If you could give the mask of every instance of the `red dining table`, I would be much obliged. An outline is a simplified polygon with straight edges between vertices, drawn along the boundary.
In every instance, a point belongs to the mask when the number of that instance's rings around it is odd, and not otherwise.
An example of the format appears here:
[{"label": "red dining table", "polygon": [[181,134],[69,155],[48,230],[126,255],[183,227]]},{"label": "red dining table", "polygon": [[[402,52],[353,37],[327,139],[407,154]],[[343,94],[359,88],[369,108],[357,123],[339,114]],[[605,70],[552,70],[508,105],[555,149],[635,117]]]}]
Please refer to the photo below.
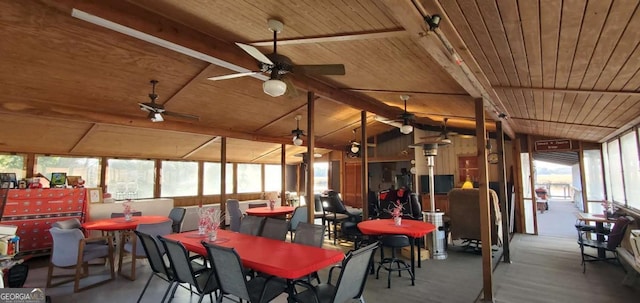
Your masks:
[{"label": "red dining table", "polygon": [[130,221],[126,221],[124,217],[113,218],[96,220],[96,221],[87,222],[83,224],[84,229],[89,230],[114,231],[125,230],[133,230],[137,228],[138,224],[146,224],[161,223],[170,220],[167,216],[134,216]]},{"label": "red dining table", "polygon": [[273,209],[267,206],[268,207],[262,207],[250,208],[245,211],[249,215],[265,217],[275,217],[293,213],[295,208],[291,206],[277,206]]},{"label": "red dining table", "polygon": [[[415,267],[414,248],[416,245],[417,239],[435,230],[437,228],[433,224],[417,220],[413,220],[403,219],[400,226],[396,226],[393,219],[378,219],[374,220],[368,220],[358,223],[357,227],[363,234],[372,236],[389,235],[407,235],[411,240],[411,251],[410,253],[412,270],[415,278]],[[421,267],[421,253],[419,248],[418,251],[418,267]],[[412,279],[412,285],[414,282]]]},{"label": "red dining table", "polygon": [[[287,279],[290,298],[294,290],[292,282],[296,279],[306,276],[321,269],[337,263],[343,260],[345,254],[339,250],[326,249],[282,241],[225,230],[218,230],[217,239],[210,242],[220,246],[231,247],[237,251],[244,266],[259,272]],[[171,234],[164,236],[165,238],[181,242],[187,250],[206,256],[207,252],[201,241],[208,241],[206,234],[202,236],[195,231],[190,232]]]}]

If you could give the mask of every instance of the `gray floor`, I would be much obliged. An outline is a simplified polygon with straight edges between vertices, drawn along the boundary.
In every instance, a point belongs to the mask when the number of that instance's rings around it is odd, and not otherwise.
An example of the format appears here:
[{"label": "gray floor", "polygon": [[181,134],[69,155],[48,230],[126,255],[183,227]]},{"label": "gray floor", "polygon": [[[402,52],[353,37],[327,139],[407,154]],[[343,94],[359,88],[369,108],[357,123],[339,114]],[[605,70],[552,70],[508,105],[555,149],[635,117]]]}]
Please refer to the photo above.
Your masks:
[{"label": "gray floor", "polygon": [[[539,220],[550,219],[547,223],[539,222],[542,231],[549,224],[555,224],[561,231],[540,236],[516,235],[512,241],[512,264],[503,263],[494,257],[494,296],[496,302],[636,302],[640,296],[640,286],[632,288],[621,285],[624,274],[621,266],[605,263],[591,263],[587,265],[587,273],[583,274],[573,226],[575,218],[570,204],[550,204],[550,211],[538,216]],[[451,246],[448,251],[448,258],[444,260],[425,260],[416,273],[416,285],[412,286],[406,273],[402,277],[392,276],[391,289],[386,288],[386,274],[378,280],[369,275],[364,295],[367,302],[475,302],[482,291],[481,255],[460,252],[460,246]],[[55,303],[92,302],[135,302],[149,275],[148,263],[140,262],[138,280],[130,281],[120,277],[107,284],[75,294],[70,284],[45,290]],[[46,259],[32,261],[29,278],[25,287],[44,287],[46,278]],[[156,279],[141,302],[159,302],[167,282]],[[188,291],[180,289],[172,302],[197,302],[197,297],[189,295]],[[286,295],[281,295],[274,302],[286,302]],[[348,242],[338,246],[345,250],[349,250]],[[324,271],[319,274],[324,280],[328,272]],[[105,270],[99,267],[92,270]],[[500,250],[493,254],[499,256]],[[326,241],[328,247],[332,242]]]}]

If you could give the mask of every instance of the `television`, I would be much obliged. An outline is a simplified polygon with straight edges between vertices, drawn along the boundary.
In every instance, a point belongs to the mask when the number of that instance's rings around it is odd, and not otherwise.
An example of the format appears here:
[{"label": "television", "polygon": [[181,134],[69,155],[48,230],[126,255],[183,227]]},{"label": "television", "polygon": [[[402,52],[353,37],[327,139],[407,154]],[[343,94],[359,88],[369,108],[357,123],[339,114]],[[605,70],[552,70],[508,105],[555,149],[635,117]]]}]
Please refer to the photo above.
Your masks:
[{"label": "television", "polygon": [[[455,179],[453,174],[448,175],[434,175],[434,190],[435,194],[446,194],[455,187]],[[420,189],[422,193],[430,193],[429,180],[429,175],[420,175],[420,181],[421,187]]]},{"label": "television", "polygon": [[50,187],[64,187],[66,184],[66,173],[60,172],[56,172],[52,173],[50,181]]}]

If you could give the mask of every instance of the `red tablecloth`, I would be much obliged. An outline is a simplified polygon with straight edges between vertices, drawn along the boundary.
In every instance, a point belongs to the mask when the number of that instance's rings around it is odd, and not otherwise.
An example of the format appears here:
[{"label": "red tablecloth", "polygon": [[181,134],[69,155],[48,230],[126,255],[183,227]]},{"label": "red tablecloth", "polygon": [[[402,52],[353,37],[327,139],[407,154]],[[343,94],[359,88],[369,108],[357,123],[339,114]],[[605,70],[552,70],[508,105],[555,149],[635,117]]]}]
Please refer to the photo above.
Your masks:
[{"label": "red tablecloth", "polygon": [[436,228],[433,224],[421,221],[403,219],[400,227],[395,225],[393,219],[379,219],[377,220],[369,220],[358,223],[358,228],[364,235],[406,235],[413,238],[417,238],[425,235],[435,230]]},{"label": "red tablecloth", "polygon": [[268,217],[285,215],[288,214],[293,213],[293,212],[295,208],[290,206],[278,206],[280,207],[276,207],[272,210],[268,207],[264,207],[250,208],[245,211],[248,215]]},{"label": "red tablecloth", "polygon": [[[311,246],[303,245],[261,237],[243,234],[225,230],[218,230],[217,240],[212,243],[222,246],[233,247],[238,253],[244,266],[263,273],[287,279],[296,279],[304,276],[341,261],[344,257],[343,251],[332,250]],[[166,238],[179,241],[190,251],[203,255],[208,254],[200,241],[206,240],[206,236],[199,237],[196,231],[183,233],[166,235]]]},{"label": "red tablecloth", "polygon": [[167,216],[134,216],[131,221],[125,221],[124,217],[117,218],[103,219],[85,223],[84,222],[83,227],[87,230],[100,230],[105,231],[128,230],[133,230],[137,228],[138,224],[148,224],[159,223],[164,222],[170,220]]}]

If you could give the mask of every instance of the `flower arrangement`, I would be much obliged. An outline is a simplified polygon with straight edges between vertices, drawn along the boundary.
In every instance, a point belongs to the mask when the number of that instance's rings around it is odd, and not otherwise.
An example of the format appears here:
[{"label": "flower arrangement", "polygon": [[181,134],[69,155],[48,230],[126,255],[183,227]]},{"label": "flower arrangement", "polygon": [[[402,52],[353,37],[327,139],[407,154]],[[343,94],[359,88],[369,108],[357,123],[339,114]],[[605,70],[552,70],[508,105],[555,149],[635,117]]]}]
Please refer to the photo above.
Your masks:
[{"label": "flower arrangement", "polygon": [[616,209],[615,208],[612,202],[605,200],[604,199],[601,203],[605,217],[610,217],[610,215],[614,213]]},{"label": "flower arrangement", "polygon": [[126,221],[130,221],[131,219],[132,213],[134,210],[132,207],[132,201],[129,199],[123,203],[123,213]]},{"label": "flower arrangement", "polygon": [[397,200],[394,204],[394,206],[390,213],[391,213],[393,219],[396,226],[400,226],[401,224],[402,216],[403,212],[402,211],[403,209],[402,204],[400,200]]},{"label": "flower arrangement", "polygon": [[269,204],[268,204],[271,210],[274,210],[275,206],[275,201],[277,198],[278,194],[275,192],[265,193],[265,198],[269,200]]},{"label": "flower arrangement", "polygon": [[199,209],[199,226],[198,231],[200,235],[208,234],[210,239],[211,240],[215,240],[218,230],[222,221],[223,214],[219,209],[215,209],[212,207],[205,209],[201,207]]}]

